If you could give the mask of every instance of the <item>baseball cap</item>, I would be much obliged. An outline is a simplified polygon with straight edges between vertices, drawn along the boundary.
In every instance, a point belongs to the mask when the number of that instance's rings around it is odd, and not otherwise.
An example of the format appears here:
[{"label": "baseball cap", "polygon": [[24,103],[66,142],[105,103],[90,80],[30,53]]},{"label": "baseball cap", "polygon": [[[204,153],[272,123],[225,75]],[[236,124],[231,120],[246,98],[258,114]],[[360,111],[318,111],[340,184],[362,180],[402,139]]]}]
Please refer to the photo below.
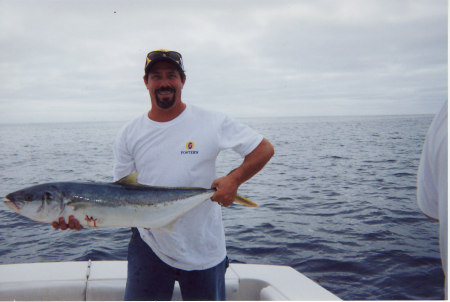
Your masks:
[{"label": "baseball cap", "polygon": [[175,64],[182,73],[184,74],[184,68],[182,59],[182,55],[178,52],[165,49],[157,49],[159,50],[152,51],[147,54],[145,66],[145,75],[147,75],[151,67],[157,62],[164,60],[169,61]]}]

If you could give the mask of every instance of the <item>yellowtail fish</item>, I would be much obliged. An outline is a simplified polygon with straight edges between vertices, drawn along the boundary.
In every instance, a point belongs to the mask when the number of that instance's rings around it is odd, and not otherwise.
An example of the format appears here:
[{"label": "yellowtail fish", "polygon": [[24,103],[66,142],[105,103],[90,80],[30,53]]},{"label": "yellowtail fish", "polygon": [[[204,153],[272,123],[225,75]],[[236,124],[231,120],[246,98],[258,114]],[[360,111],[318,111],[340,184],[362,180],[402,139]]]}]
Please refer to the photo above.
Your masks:
[{"label": "yellowtail fish", "polygon": [[[83,227],[103,228],[138,227],[171,230],[177,219],[199,205],[210,200],[215,191],[214,189],[195,188],[189,187],[178,188],[149,186],[138,184],[136,178],[138,173],[134,173],[114,183],[91,183],[69,182],[58,182],[42,184],[30,187],[8,194],[4,203],[9,209],[38,222],[49,223],[56,221],[63,216],[67,222],[68,217],[72,215],[78,220]],[[257,207],[255,203],[243,197],[238,195],[235,202],[248,206]]]}]

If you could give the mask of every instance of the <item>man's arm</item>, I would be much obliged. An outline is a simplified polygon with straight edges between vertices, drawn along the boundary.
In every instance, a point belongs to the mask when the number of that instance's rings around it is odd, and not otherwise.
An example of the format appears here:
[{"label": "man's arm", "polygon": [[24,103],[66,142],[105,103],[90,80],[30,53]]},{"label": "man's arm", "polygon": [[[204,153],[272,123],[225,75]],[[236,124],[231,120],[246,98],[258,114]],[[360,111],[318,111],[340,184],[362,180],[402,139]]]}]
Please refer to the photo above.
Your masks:
[{"label": "man's arm", "polygon": [[230,172],[227,176],[221,177],[215,180],[214,181],[211,187],[216,189],[215,193],[211,198],[212,202],[213,200],[226,207],[232,204],[236,197],[239,186],[259,172],[266,164],[274,154],[274,149],[272,145],[265,137],[258,146],[250,153],[246,156],[242,164],[237,168]]}]

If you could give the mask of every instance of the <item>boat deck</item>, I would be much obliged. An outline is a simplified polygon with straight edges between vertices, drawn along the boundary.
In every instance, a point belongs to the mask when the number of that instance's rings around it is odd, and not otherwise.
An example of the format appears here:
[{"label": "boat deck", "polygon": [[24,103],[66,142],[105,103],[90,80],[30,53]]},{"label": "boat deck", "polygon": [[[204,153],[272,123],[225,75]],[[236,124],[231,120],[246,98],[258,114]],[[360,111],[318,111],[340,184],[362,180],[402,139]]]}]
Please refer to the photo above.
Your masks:
[{"label": "boat deck", "polygon": [[[0,265],[0,300],[75,300],[82,301],[87,300],[91,301],[106,300],[123,300],[127,271],[127,261],[81,261],[79,262],[63,262],[12,264]],[[226,290],[227,300],[340,300],[339,298],[299,272],[290,267],[284,266],[237,264],[231,263],[226,274]],[[176,284],[172,300],[182,300],[178,284]]]}]

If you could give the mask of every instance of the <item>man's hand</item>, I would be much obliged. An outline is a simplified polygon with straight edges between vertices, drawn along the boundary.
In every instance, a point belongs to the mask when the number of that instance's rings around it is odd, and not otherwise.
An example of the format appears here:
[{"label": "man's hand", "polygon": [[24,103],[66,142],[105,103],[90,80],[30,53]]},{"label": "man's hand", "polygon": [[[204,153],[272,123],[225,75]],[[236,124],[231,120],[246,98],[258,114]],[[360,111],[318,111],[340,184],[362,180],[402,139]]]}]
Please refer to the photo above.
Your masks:
[{"label": "man's hand", "polygon": [[221,177],[215,180],[214,181],[211,187],[217,190],[211,198],[212,201],[216,201],[220,205],[226,207],[230,206],[234,201],[236,197],[239,184],[235,182],[233,178],[229,175],[227,176]]},{"label": "man's hand", "polygon": [[231,171],[227,176],[215,179],[211,187],[216,189],[215,193],[211,198],[212,201],[216,201],[221,205],[227,207],[233,203],[236,197],[239,186],[261,170],[274,154],[274,148],[268,140],[264,138],[258,146],[250,153],[246,156],[242,164],[237,168]]},{"label": "man's hand", "polygon": [[60,217],[58,222],[56,221],[52,222],[51,225],[57,230],[59,229],[64,230],[69,229],[67,228],[74,230],[81,230],[83,227],[79,222],[77,219],[75,219],[73,215],[70,215],[68,219],[68,223],[66,225],[64,217]]}]

